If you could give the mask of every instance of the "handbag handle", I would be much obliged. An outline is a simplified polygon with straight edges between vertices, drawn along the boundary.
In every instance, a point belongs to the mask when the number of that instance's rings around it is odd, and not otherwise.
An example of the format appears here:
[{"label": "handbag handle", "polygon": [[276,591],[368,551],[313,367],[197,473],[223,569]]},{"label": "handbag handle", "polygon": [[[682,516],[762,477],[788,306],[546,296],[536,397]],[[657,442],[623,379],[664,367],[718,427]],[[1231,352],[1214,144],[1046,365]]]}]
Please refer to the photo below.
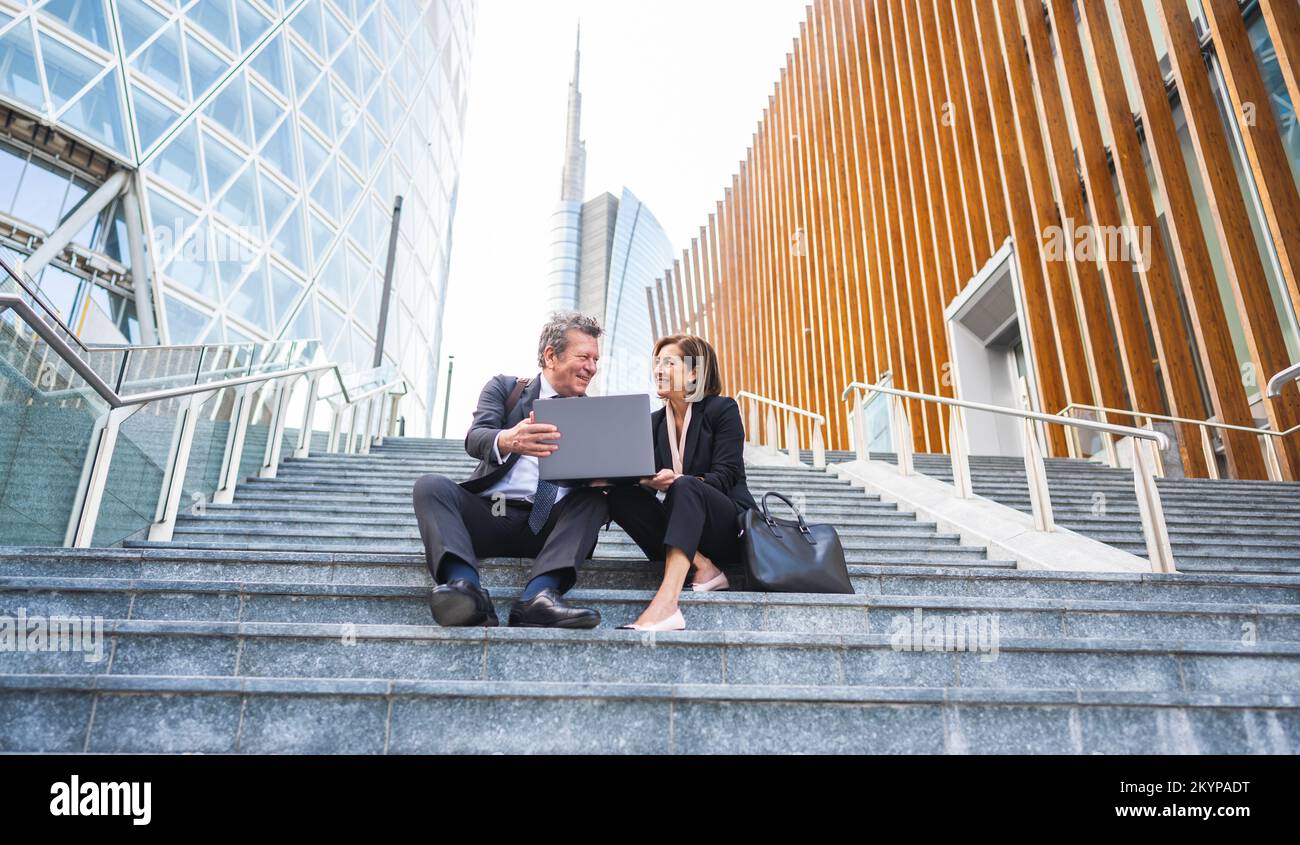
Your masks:
[{"label": "handbag handle", "polygon": [[783,494],[775,491],[767,491],[762,498],[762,510],[765,521],[772,531],[777,532],[777,525],[774,519],[770,514],[768,504],[768,497],[776,497],[785,503],[796,516],[800,533],[807,539],[810,544],[815,544],[816,542],[801,513],[791,500]]}]

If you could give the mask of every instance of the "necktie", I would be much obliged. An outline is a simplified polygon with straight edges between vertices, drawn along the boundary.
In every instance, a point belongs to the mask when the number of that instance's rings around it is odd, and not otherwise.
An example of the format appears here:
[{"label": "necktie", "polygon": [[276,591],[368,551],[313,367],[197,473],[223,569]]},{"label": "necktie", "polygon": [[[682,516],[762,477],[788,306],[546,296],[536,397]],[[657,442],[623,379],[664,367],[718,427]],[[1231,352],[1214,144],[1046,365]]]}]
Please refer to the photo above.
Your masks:
[{"label": "necktie", "polygon": [[539,533],[545,525],[556,499],[557,486],[551,482],[539,479],[537,488],[528,520],[528,526],[535,535]]}]

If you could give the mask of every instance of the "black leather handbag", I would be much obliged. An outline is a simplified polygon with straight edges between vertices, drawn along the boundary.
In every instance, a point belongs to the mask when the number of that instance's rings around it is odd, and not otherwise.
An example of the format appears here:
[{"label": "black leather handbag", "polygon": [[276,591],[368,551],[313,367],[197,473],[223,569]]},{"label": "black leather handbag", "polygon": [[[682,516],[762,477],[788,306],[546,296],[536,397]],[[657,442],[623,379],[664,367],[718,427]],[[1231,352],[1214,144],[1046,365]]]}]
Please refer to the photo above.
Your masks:
[{"label": "black leather handbag", "polygon": [[[747,589],[766,592],[854,593],[848,572],[842,545],[834,527],[827,524],[809,525],[790,499],[780,493],[768,492],[762,498],[761,509],[747,509],[740,516],[740,538],[745,558],[748,578]],[[795,513],[796,520],[781,519],[771,516],[768,507],[769,496],[780,499]]]}]

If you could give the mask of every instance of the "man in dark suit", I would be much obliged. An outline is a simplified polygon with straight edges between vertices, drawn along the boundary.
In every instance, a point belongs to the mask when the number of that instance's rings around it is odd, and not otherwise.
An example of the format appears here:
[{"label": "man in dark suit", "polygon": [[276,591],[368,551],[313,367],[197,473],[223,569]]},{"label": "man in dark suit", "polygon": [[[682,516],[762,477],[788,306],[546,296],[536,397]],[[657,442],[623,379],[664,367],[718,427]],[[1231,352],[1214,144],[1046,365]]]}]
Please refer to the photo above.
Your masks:
[{"label": "man in dark suit", "polygon": [[487,590],[481,586],[477,563],[479,557],[534,557],[529,582],[509,614],[510,626],[592,628],[601,621],[597,610],[570,606],[562,597],[576,582],[578,564],[592,555],[601,525],[608,521],[605,490],[590,486],[561,487],[540,479],[538,459],[555,452],[560,435],[554,426],[534,423],[532,408],[537,397],[583,397],[598,368],[600,327],[594,319],[573,311],[552,314],[539,339],[538,361],[542,372],[530,380],[497,375],[483,389],[465,443],[467,452],[480,461],[469,479],[459,483],[439,474],[424,475],[414,483],[413,502],[429,568],[436,584],[430,599],[434,619],[442,626],[496,626],[499,622]]}]

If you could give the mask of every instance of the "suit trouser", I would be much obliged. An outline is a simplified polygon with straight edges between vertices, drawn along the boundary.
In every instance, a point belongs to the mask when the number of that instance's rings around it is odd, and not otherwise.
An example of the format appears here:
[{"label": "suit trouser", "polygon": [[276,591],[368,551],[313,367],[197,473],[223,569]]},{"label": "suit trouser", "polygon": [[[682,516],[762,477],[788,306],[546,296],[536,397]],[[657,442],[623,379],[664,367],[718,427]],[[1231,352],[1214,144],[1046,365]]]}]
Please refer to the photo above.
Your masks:
[{"label": "suit trouser", "polygon": [[719,565],[740,562],[741,548],[738,538],[737,505],[720,490],[693,476],[679,476],[670,487],[661,503],[652,491],[640,486],[620,486],[608,488],[609,517],[623,528],[651,560],[664,560],[666,547],[677,547],[691,560],[699,550]]},{"label": "suit trouser", "polygon": [[579,564],[590,557],[597,542],[601,526],[608,521],[606,498],[601,488],[582,487],[571,490],[553,506],[546,523],[537,535],[527,525],[532,505],[528,502],[491,499],[471,493],[446,476],[430,473],[419,478],[413,487],[413,503],[430,573],[438,585],[445,582],[440,570],[447,554],[453,555],[478,570],[477,560],[486,557],[515,557],[534,558],[529,577],[560,570],[564,593],[574,585]]}]

